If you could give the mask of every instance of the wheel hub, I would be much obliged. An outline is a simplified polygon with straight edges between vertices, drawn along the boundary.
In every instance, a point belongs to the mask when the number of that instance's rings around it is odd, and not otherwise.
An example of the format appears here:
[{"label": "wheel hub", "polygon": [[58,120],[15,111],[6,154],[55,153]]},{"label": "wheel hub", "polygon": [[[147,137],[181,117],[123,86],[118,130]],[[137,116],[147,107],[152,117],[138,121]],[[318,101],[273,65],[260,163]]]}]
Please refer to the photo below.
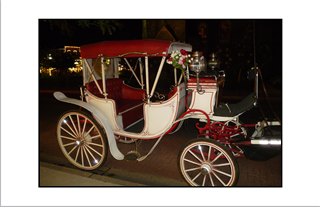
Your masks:
[{"label": "wheel hub", "polygon": [[205,163],[201,165],[201,172],[204,176],[205,175],[209,174],[212,170],[212,168],[210,164],[209,163]]},{"label": "wheel hub", "polygon": [[79,136],[76,140],[76,145],[83,146],[85,143],[84,139],[80,137]]}]

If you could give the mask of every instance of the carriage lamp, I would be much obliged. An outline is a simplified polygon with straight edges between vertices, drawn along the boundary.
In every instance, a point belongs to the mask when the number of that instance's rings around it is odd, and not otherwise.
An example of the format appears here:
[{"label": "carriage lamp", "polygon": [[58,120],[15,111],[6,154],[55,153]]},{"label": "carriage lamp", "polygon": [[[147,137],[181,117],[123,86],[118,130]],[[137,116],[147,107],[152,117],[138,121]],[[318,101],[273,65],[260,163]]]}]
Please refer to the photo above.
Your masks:
[{"label": "carriage lamp", "polygon": [[207,66],[206,61],[204,57],[200,51],[195,51],[194,53],[193,51],[191,63],[189,64],[190,70],[196,73],[197,85],[197,92],[205,92],[201,90],[201,88],[199,82],[199,75],[201,71],[207,72],[206,71]]},{"label": "carriage lamp", "polygon": [[217,54],[213,53],[210,55],[210,59],[208,61],[208,65],[212,70],[220,68],[219,67],[218,60],[216,55]]},{"label": "carriage lamp", "polygon": [[201,52],[197,51],[195,51],[194,53],[193,51],[192,58],[194,59],[192,59],[190,64],[189,65],[190,69],[194,72],[196,73],[200,73],[202,71],[206,71],[206,61],[204,57],[205,56],[202,56]]}]

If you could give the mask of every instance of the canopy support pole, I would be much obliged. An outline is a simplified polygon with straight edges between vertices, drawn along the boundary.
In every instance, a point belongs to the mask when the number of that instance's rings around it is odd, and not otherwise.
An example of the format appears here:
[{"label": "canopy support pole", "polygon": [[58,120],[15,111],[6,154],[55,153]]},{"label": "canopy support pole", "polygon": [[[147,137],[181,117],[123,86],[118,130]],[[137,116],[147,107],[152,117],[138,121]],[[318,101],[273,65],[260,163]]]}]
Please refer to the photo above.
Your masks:
[{"label": "canopy support pole", "polygon": [[141,58],[139,58],[139,63],[140,71],[141,85],[142,83],[141,88],[142,89],[144,89],[143,72],[143,69],[142,65]]},{"label": "canopy support pole", "polygon": [[158,82],[159,78],[161,74],[162,70],[166,57],[164,57],[166,56],[162,57],[161,63],[158,70],[157,75],[154,82],[153,87],[151,91],[150,98],[152,97]]},{"label": "canopy support pole", "polygon": [[149,88],[149,71],[148,62],[148,58],[146,55],[145,60],[145,64],[146,80],[146,97],[147,103],[150,103]]},{"label": "canopy support pole", "polygon": [[131,71],[135,77],[138,82],[141,87],[142,85],[140,81],[132,68],[130,64],[125,57],[124,59],[129,67]]},{"label": "canopy support pole", "polygon": [[102,78],[102,82],[103,86],[102,84],[103,90],[103,94],[106,99],[106,94],[107,96],[106,91],[106,82],[105,77],[104,62],[103,63],[104,59],[105,58],[101,57],[101,68],[102,72],[101,70]]},{"label": "canopy support pole", "polygon": [[93,74],[93,68],[92,70],[87,61],[87,59],[83,59],[87,67],[90,72],[90,74],[91,74],[94,81],[98,89],[101,94],[104,94],[99,85],[94,75]]}]

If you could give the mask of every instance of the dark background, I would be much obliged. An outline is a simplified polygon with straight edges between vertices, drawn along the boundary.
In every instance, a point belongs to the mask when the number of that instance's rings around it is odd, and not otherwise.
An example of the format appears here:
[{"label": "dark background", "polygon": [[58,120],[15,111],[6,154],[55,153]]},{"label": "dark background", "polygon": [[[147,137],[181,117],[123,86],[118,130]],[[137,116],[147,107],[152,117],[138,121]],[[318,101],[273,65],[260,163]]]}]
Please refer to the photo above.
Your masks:
[{"label": "dark background", "polygon": [[[247,72],[253,67],[255,61],[262,72],[264,80],[280,90],[282,89],[282,19],[197,19],[175,20],[166,19],[162,20],[156,19],[148,19],[146,26],[146,34],[143,34],[143,19],[118,19],[117,22],[121,24],[121,27],[115,27],[115,31],[110,34],[107,32],[103,33],[99,27],[91,26],[87,28],[79,27],[77,19],[66,19],[69,28],[72,32],[72,35],[66,33],[61,26],[51,25],[47,20],[39,19],[39,48],[40,54],[47,50],[62,48],[67,45],[70,46],[79,46],[96,42],[110,40],[121,40],[142,39],[144,35],[148,38],[153,39],[164,24],[176,40],[189,43],[193,46],[193,51],[199,50],[204,52],[206,59],[213,52],[218,56],[220,64],[220,69],[225,71],[226,77],[225,88],[236,90],[239,89],[251,89],[253,84],[247,81]],[[204,28],[204,35],[200,33],[200,28]],[[223,28],[221,24],[227,24],[228,28]],[[50,21],[61,21],[61,19],[54,19]],[[42,84],[44,82],[40,80],[40,89]],[[55,77],[50,77],[51,81]]]}]

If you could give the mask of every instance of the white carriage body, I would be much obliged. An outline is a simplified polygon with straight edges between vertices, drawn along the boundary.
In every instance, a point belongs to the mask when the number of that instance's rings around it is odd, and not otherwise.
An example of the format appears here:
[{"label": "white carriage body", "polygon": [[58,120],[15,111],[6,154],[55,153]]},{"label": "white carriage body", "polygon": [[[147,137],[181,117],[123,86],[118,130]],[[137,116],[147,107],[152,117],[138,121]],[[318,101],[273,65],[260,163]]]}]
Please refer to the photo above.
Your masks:
[{"label": "white carriage body", "polygon": [[185,88],[185,84],[181,83],[178,87],[178,92],[169,99],[165,101],[161,102],[145,103],[143,105],[143,112],[145,123],[143,130],[139,133],[135,133],[126,131],[123,126],[122,114],[116,114],[116,104],[114,100],[110,99],[106,99],[97,97],[88,91],[87,92],[86,101],[101,110],[102,114],[108,119],[114,134],[126,137],[134,138],[139,139],[151,139],[159,137],[168,130],[168,129],[176,119],[178,117],[184,112]]},{"label": "white carriage body", "polygon": [[[148,139],[156,138],[161,136],[169,129],[172,124],[181,114],[185,112],[185,102],[186,90],[185,83],[181,83],[181,77],[179,81],[175,80],[175,92],[169,99],[156,102],[151,102],[151,98],[154,96],[155,90],[167,56],[173,51],[184,49],[190,53],[192,49],[191,45],[179,42],[174,42],[154,40],[134,40],[130,41],[109,41],[82,46],[81,51],[83,66],[83,84],[88,88],[84,92],[85,101],[100,109],[103,115],[108,119],[114,134],[131,138]],[[123,110],[119,108],[118,104],[124,100],[117,100],[108,91],[107,82],[120,82],[113,79],[119,78],[118,71],[118,65],[120,58],[124,59],[141,87],[145,92],[145,97],[125,99],[128,103],[133,100],[138,104],[131,104],[131,106]],[[148,62],[150,57],[161,57],[161,62],[156,77],[152,86],[149,82],[149,69]],[[123,123],[127,120],[124,116],[133,110],[137,111],[141,107],[143,116],[129,123]],[[138,77],[127,59],[131,57],[139,58],[140,74],[140,78]],[[127,127],[128,128],[143,119],[145,124],[141,132],[137,133],[126,131]],[[131,88],[131,93],[138,93],[138,89]],[[141,58],[144,58],[144,69],[142,66]],[[120,91],[123,87],[128,88],[128,86],[118,86]],[[95,92],[90,91],[89,87],[94,88]],[[140,103],[136,100],[141,99]],[[121,83],[114,83],[119,85]],[[145,98],[144,102],[141,100]],[[145,74],[145,80],[143,77]]]}]

